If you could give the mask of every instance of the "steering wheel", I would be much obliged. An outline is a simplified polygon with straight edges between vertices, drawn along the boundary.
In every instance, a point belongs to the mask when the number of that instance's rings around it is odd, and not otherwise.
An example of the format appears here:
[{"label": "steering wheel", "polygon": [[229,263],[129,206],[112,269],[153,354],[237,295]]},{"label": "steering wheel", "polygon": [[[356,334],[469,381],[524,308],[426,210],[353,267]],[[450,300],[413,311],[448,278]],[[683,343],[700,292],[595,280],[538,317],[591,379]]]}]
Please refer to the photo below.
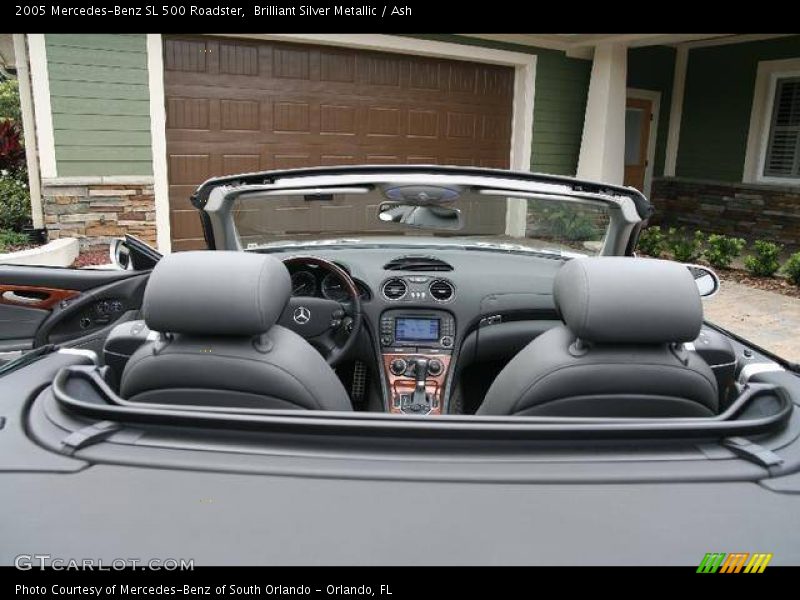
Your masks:
[{"label": "steering wheel", "polygon": [[315,265],[337,277],[341,282],[349,297],[346,302],[314,297],[291,297],[277,324],[290,329],[305,339],[320,352],[330,366],[336,366],[354,345],[362,326],[362,311],[360,295],[355,283],[348,273],[333,262],[315,256],[293,256],[282,260],[287,267],[294,264]]}]

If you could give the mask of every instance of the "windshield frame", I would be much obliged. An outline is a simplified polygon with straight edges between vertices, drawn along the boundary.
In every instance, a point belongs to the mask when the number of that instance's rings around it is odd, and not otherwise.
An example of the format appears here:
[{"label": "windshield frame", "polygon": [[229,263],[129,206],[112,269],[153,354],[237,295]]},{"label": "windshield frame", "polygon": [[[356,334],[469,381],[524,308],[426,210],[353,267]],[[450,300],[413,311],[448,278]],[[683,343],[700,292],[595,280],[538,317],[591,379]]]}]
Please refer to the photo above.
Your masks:
[{"label": "windshield frame", "polygon": [[650,204],[636,189],[585,183],[571,178],[549,176],[498,170],[450,167],[408,166],[401,169],[394,167],[349,167],[271,172],[210,180],[200,186],[191,201],[201,212],[204,234],[211,249],[232,250],[244,250],[238,235],[232,212],[235,200],[243,194],[287,191],[300,188],[338,188],[371,185],[420,183],[421,178],[426,185],[457,185],[489,190],[508,192],[510,196],[524,194],[552,200],[602,203],[608,206],[611,220],[601,254],[620,255],[628,253],[646,218],[653,211]]}]

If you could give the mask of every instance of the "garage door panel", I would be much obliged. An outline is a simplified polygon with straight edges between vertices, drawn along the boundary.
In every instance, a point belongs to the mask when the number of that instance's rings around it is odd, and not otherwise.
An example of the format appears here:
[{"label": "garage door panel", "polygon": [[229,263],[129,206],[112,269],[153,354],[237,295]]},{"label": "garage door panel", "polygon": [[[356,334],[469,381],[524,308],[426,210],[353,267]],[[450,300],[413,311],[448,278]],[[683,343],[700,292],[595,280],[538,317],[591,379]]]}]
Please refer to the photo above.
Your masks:
[{"label": "garage door panel", "polygon": [[207,72],[208,41],[203,40],[175,39],[165,39],[164,44],[164,66],[166,71],[195,72]]},{"label": "garage door panel", "polygon": [[334,50],[321,50],[319,59],[320,69],[319,76],[321,81],[327,84],[333,84],[340,83],[351,84],[355,82],[356,78],[356,55],[354,52]]},{"label": "garage door panel", "polygon": [[181,231],[182,239],[191,238],[202,238],[203,234],[198,212],[193,209],[189,210],[172,210],[170,216],[170,225],[173,230]]},{"label": "garage door panel", "polygon": [[258,46],[236,42],[221,42],[218,44],[219,52],[219,58],[218,69],[220,74],[236,75],[241,76],[257,76],[260,74],[259,67],[260,63]]},{"label": "garage door panel", "polygon": [[178,96],[168,97],[166,104],[166,125],[168,129],[176,129],[209,130],[209,119],[210,111],[209,107],[210,101],[205,98],[195,98]]},{"label": "garage door panel", "polygon": [[202,250],[207,249],[207,245],[205,241],[202,237],[197,238],[191,238],[173,239],[172,244],[172,251],[181,251]]},{"label": "garage door panel", "polygon": [[[278,42],[172,36],[165,39],[164,49],[170,218],[174,249],[196,248],[203,240],[199,220],[188,199],[198,184],[210,177],[252,171],[326,165],[369,164],[436,164],[477,165],[506,168],[509,161],[514,73],[512,68],[433,58]],[[360,209],[328,206],[327,213],[320,208],[308,214],[292,209],[270,211],[270,221],[283,223],[286,231],[299,235],[315,226],[332,230],[334,223],[367,225],[369,215]]]},{"label": "garage door panel", "polygon": [[191,195],[193,194],[197,186],[195,185],[170,185],[168,195],[170,210],[194,210],[190,200]]},{"label": "garage door panel", "polygon": [[170,154],[168,164],[170,181],[176,184],[191,184],[197,182],[201,182],[210,177],[211,170],[210,169],[211,156],[208,154]]}]

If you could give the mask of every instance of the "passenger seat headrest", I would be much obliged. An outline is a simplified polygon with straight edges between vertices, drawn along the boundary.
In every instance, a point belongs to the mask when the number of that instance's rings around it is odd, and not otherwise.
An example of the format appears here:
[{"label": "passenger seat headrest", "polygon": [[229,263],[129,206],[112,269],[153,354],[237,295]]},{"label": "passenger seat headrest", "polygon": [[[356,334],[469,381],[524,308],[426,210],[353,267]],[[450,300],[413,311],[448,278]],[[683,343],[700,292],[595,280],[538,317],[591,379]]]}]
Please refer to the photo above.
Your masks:
[{"label": "passenger seat headrest", "polygon": [[558,271],[554,285],[554,300],[566,325],[576,337],[587,342],[630,344],[656,344],[692,341],[698,336],[702,325],[703,312],[701,299],[693,277],[685,265],[663,260],[623,257],[573,258]]},{"label": "passenger seat headrest", "polygon": [[166,255],[158,262],[151,275],[145,291],[142,310],[146,325],[153,331],[212,336],[254,336],[264,333],[276,323],[291,296],[291,285],[289,273],[281,261],[269,255],[241,252],[215,251],[191,251]]}]

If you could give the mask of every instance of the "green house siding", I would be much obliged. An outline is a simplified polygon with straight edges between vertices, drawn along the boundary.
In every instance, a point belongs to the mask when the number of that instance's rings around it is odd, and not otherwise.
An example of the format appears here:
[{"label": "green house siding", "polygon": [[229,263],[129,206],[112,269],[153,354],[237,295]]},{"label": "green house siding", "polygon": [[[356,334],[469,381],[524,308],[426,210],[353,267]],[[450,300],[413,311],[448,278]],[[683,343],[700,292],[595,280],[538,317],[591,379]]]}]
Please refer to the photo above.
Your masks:
[{"label": "green house siding", "polygon": [[566,57],[564,53],[545,50],[538,54],[536,74],[536,86],[534,104],[534,122],[531,167],[533,171],[573,176],[577,172],[591,69],[591,61]]},{"label": "green house siding", "polygon": [[628,62],[627,83],[628,87],[653,91],[661,93],[653,172],[655,176],[662,176],[664,171],[666,144],[669,126],[670,109],[676,52],[674,48],[663,46],[650,47],[631,49],[628,53]]},{"label": "green house siding", "polygon": [[509,43],[472,38],[449,34],[413,35],[413,37],[537,55],[531,165],[531,171],[574,176],[577,169],[592,62],[588,60],[569,58],[564,52]]},{"label": "green house siding", "polygon": [[742,182],[748,133],[758,61],[800,57],[800,36],[789,36],[745,43],[696,48],[689,51],[684,102],[676,169],[676,175],[689,178],[736,182]]},{"label": "green house siding", "polygon": [[95,34],[46,34],[46,42],[57,170],[58,176],[147,176],[152,174],[148,79],[145,35]]}]

